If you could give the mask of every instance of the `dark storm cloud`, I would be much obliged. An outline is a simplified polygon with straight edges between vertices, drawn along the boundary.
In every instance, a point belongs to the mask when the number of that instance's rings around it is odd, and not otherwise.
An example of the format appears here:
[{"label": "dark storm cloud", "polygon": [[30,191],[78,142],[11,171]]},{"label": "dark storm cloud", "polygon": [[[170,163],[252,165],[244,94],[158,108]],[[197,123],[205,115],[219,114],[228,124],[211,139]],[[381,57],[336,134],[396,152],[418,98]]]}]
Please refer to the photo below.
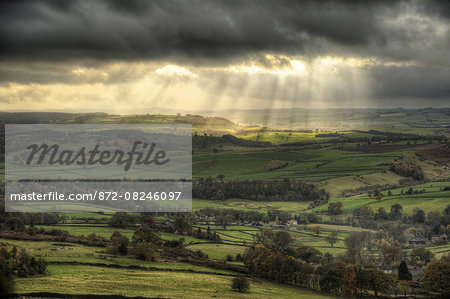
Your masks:
[{"label": "dark storm cloud", "polygon": [[[406,38],[410,28],[395,28],[385,27],[385,13],[402,14],[404,9],[403,5],[414,6],[416,13],[422,13],[435,18],[448,17],[448,6],[445,2],[433,1],[433,5],[425,5],[417,1],[314,1],[265,0],[255,1],[210,1],[177,1],[173,0],[147,1],[140,0],[128,1],[113,0],[107,1],[59,1],[55,0],[23,1],[2,1],[0,5],[0,57],[4,59],[35,59],[39,60],[92,58],[97,59],[167,59],[185,61],[194,58],[222,62],[232,59],[245,59],[249,55],[266,52],[290,55],[333,55],[335,51],[342,54],[364,56],[368,52],[383,57],[401,59],[411,59],[411,51],[422,51],[427,46],[421,45],[418,49],[404,48],[405,56],[398,51],[390,52],[389,47],[392,35],[391,29],[397,34],[396,38]],[[409,40],[405,47],[415,43]],[[384,49],[377,52],[374,47]]]},{"label": "dark storm cloud", "polygon": [[414,99],[428,98],[431,99],[450,99],[450,69],[446,68],[438,68],[411,66],[409,67],[393,67],[374,67],[370,69],[370,76],[373,81],[372,85],[374,98],[385,99],[405,98]]}]

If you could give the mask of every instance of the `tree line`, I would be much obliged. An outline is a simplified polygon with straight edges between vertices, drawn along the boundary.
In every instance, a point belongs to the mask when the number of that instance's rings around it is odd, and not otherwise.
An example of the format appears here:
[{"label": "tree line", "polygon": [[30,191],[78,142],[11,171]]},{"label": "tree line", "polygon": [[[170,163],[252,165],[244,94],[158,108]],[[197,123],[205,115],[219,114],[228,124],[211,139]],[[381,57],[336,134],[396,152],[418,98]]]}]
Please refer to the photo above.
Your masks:
[{"label": "tree line", "polygon": [[194,198],[205,199],[224,200],[230,198],[237,198],[248,199],[258,201],[321,201],[326,202],[329,198],[329,193],[313,185],[287,179],[280,181],[261,181],[257,180],[253,181],[246,180],[242,181],[235,180],[229,181],[216,180],[211,178],[197,180],[193,182],[193,186],[192,193]]}]

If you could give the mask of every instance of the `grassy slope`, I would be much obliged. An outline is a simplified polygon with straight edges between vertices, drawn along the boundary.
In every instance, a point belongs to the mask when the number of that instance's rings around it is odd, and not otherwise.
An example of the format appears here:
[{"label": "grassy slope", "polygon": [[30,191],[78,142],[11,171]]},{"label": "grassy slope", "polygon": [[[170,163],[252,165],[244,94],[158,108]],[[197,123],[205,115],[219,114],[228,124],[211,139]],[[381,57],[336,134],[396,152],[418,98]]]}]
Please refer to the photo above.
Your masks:
[{"label": "grassy slope", "polygon": [[284,298],[331,298],[324,295],[292,287],[261,280],[256,282],[251,281],[251,290],[249,294],[238,293],[231,290],[231,277],[188,273],[177,273],[150,271],[127,270],[85,266],[68,266],[60,265],[56,266],[50,265],[49,270],[51,275],[30,279],[18,279],[17,292],[36,292],[41,291],[77,294],[89,293],[94,294],[120,294],[128,296],[164,297],[191,298],[271,298],[275,297]]}]

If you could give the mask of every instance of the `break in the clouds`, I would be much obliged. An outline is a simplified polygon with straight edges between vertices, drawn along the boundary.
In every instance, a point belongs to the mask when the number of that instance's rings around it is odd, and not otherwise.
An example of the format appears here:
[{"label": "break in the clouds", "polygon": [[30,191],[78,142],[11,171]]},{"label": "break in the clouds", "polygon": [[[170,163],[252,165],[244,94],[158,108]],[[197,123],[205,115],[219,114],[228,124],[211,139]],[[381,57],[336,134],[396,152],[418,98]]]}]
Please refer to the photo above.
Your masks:
[{"label": "break in the clouds", "polygon": [[96,110],[132,111],[126,107],[143,109],[167,105],[181,109],[207,109],[269,107],[327,107],[446,106],[450,97],[450,5],[448,1],[374,1],[370,0],[324,1],[267,1],[172,1],[113,1],[23,1],[2,1],[0,5],[0,109],[20,110],[20,106],[36,109],[61,109],[84,110],[86,106]]}]

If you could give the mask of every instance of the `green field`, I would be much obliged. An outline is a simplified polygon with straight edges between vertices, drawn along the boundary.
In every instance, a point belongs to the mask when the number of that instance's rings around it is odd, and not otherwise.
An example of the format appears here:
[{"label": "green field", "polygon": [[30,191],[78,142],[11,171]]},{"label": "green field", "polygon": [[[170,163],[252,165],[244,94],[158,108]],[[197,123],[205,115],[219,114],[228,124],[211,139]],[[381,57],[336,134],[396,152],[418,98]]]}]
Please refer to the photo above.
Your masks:
[{"label": "green field", "polygon": [[[343,206],[343,212],[347,212],[349,213],[363,206],[370,206],[375,212],[378,208],[382,207],[389,212],[392,205],[399,204],[403,207],[403,213],[411,215],[414,208],[418,208],[422,209],[427,213],[431,211],[438,211],[442,212],[450,203],[450,191],[433,191],[442,188],[438,186],[432,187],[423,187],[419,186],[415,188],[419,190],[425,189],[426,192],[421,194],[401,195],[399,194],[400,190],[406,191],[408,188],[393,189],[392,196],[387,196],[387,192],[383,192],[385,195],[381,200],[365,195],[343,198],[335,198],[330,201],[333,202],[342,202]],[[314,212],[324,212],[327,210],[328,204],[323,205],[313,209]],[[445,185],[449,185],[449,183],[445,183]],[[429,186],[431,184],[425,184]],[[444,183],[439,185],[444,185]]]},{"label": "green field", "polygon": [[284,298],[331,298],[321,294],[301,289],[262,280],[251,281],[251,291],[247,294],[238,293],[231,290],[231,278],[224,276],[190,273],[184,273],[176,272],[127,270],[87,266],[60,265],[56,266],[50,265],[48,268],[50,275],[31,279],[27,278],[17,279],[17,292],[21,293],[32,292],[49,292],[73,294],[111,294],[131,296],[162,297],[193,298],[271,298],[275,297]]},{"label": "green field", "polygon": [[243,199],[229,199],[220,201],[210,200],[205,200],[193,199],[192,201],[193,211],[198,210],[202,208],[210,207],[217,208],[228,208],[245,211],[255,211],[266,212],[269,210],[277,210],[293,212],[297,212],[305,210],[308,208],[311,201],[293,202],[261,202]]}]

